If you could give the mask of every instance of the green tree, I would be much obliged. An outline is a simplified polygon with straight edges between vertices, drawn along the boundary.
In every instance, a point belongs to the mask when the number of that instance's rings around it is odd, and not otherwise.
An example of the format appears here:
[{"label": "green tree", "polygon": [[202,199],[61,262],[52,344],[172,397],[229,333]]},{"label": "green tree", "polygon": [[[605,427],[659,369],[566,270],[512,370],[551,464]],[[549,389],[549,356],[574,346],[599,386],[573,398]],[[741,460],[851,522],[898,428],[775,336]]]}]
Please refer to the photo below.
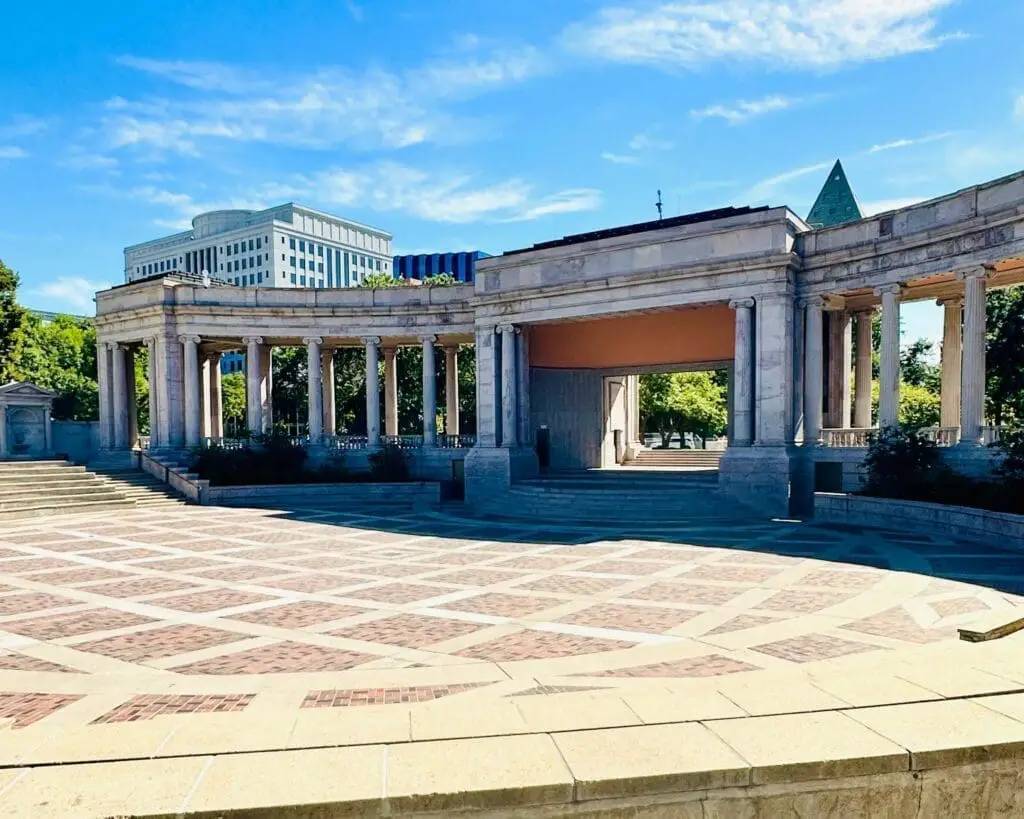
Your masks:
[{"label": "green tree", "polygon": [[987,349],[986,364],[988,413],[995,424],[1024,425],[1024,286],[1015,288],[992,291],[987,295]]},{"label": "green tree", "polygon": [[246,393],[245,378],[242,372],[235,372],[222,375],[221,382],[221,394],[224,434],[228,437],[237,437],[246,430]]},{"label": "green tree", "polygon": [[89,323],[69,316],[58,316],[53,322],[45,323],[37,316],[28,315],[23,318],[18,341],[10,366],[11,375],[15,380],[32,382],[57,394],[53,407],[54,420],[92,421],[98,419],[98,395],[96,365],[96,333]]},{"label": "green tree", "polygon": [[642,428],[646,431],[654,431],[661,435],[663,447],[667,447],[674,432],[694,434],[703,440],[723,433],[727,425],[726,389],[721,385],[723,378],[711,372],[689,372],[685,373],[655,373],[640,375],[640,411]]},{"label": "green tree", "polygon": [[901,380],[908,384],[925,388],[932,392],[938,394],[941,384],[941,370],[939,366],[932,363],[934,345],[931,341],[922,338],[914,342],[909,346],[904,348],[901,353]]},{"label": "green tree", "polygon": [[19,276],[0,260],[0,385],[15,379],[12,360],[19,341],[20,333],[27,312],[17,304],[16,293],[19,282]]},{"label": "green tree", "polygon": [[[937,426],[941,418],[941,400],[939,394],[923,386],[901,382],[898,418],[901,427],[915,430],[920,428]],[[872,415],[876,425],[878,416],[879,385],[877,381],[872,384]]]}]

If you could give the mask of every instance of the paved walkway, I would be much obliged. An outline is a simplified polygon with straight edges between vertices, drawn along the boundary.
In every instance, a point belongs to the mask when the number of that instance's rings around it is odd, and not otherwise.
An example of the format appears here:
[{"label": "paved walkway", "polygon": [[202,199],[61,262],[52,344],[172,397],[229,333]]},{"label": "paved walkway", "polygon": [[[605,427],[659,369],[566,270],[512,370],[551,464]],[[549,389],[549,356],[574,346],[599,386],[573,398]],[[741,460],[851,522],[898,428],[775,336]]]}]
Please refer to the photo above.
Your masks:
[{"label": "paved walkway", "polygon": [[362,514],[303,509],[280,511],[185,507],[177,510],[136,510],[8,525],[0,535],[0,713],[0,767],[283,749],[628,725],[655,720],[718,718],[868,704],[877,670],[900,680],[881,701],[918,701],[949,695],[936,687],[934,657],[957,656],[956,628],[985,614],[1024,607],[1024,560],[1013,554],[939,537],[773,522],[630,531],[493,523],[444,515]]}]

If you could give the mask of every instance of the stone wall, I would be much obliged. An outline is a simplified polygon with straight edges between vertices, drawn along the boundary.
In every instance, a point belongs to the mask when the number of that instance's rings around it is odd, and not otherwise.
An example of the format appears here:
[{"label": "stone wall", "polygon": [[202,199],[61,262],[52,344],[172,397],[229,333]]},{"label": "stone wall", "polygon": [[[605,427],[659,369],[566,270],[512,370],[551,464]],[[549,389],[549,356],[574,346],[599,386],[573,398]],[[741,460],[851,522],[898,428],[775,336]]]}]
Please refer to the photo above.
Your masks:
[{"label": "stone wall", "polygon": [[92,460],[99,450],[99,422],[54,421],[52,424],[53,450],[56,456],[65,457],[71,461],[84,464]]},{"label": "stone wall", "polygon": [[533,430],[547,425],[550,436],[550,469],[555,470],[580,469],[601,466],[602,428],[602,374],[591,370],[552,370],[533,367],[531,371],[531,414]]},{"label": "stone wall", "polygon": [[402,506],[427,504],[435,505],[441,502],[440,484],[436,482],[402,483],[287,484],[283,485],[212,487],[204,489],[201,501],[202,505],[240,505],[281,501],[315,503],[319,498],[333,506],[350,505],[354,508],[366,504],[384,504]]}]

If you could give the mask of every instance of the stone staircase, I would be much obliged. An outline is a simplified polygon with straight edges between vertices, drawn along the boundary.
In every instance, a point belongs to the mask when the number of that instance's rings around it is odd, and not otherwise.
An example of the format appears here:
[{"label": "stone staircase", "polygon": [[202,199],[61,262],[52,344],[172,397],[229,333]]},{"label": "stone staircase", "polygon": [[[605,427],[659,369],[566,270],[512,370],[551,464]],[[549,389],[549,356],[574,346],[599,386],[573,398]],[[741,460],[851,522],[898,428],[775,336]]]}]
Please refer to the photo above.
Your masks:
[{"label": "stone staircase", "polygon": [[540,525],[561,523],[616,527],[627,527],[640,525],[667,526],[682,524],[705,524],[762,518],[756,512],[719,492],[715,470],[669,471],[630,469],[610,469],[570,473],[556,473],[514,484],[506,493],[488,502],[474,512],[487,519],[525,521]]},{"label": "stone staircase", "polygon": [[138,470],[125,470],[121,472],[101,473],[63,461],[0,461],[0,521],[57,515],[78,514],[157,504],[179,504],[183,502],[165,490],[159,482]]},{"label": "stone staircase", "polygon": [[632,461],[627,462],[624,466],[628,468],[700,469],[718,469],[723,454],[721,450],[660,449],[659,449],[645,449],[640,451]]}]

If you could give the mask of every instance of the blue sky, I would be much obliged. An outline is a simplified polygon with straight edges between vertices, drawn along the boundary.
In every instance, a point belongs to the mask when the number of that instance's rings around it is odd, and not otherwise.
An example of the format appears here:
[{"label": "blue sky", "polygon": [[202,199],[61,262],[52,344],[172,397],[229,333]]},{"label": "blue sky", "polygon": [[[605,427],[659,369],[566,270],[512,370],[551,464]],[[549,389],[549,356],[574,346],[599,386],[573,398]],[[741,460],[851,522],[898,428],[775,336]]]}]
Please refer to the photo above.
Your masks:
[{"label": "blue sky", "polygon": [[[16,33],[0,51],[0,257],[23,275],[22,300],[33,307],[91,312],[91,291],[121,279],[123,246],[183,228],[197,212],[218,207],[263,207],[291,199],[391,231],[398,251],[478,249],[496,252],[574,232],[653,218],[656,190],[661,188],[668,215],[732,204],[786,204],[805,216],[834,158],[841,157],[863,207],[875,213],[1024,168],[1024,61],[1019,57],[1024,5],[1016,0],[519,0],[283,0],[273,3],[183,0],[179,3],[38,0],[5,8],[5,29]],[[906,308],[905,334],[936,336],[940,327],[935,309]]]}]

